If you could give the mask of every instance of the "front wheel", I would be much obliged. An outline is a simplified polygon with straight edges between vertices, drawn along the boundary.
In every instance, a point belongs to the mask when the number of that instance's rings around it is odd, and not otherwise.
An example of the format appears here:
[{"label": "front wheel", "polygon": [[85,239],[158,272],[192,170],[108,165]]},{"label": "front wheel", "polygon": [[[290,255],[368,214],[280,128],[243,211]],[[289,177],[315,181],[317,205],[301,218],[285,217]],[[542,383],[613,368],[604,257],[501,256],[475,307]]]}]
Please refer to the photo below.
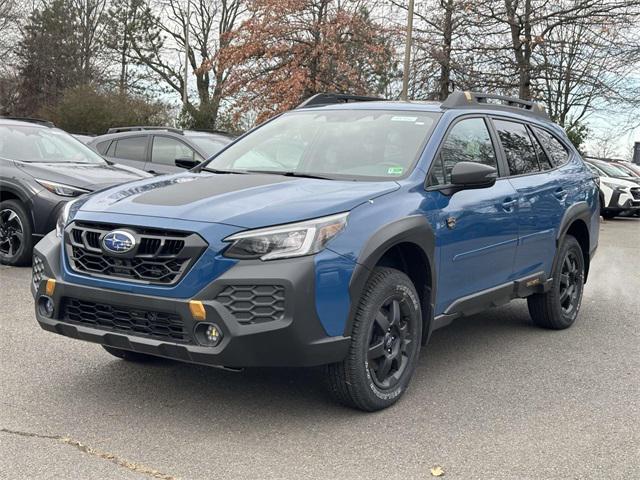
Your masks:
[{"label": "front wheel", "polygon": [[15,266],[27,265],[31,259],[33,244],[31,223],[26,209],[21,202],[14,200],[0,201],[0,263]]},{"label": "front wheel", "polygon": [[534,323],[540,327],[552,329],[564,329],[569,327],[575,322],[581,305],[584,283],[585,264],[582,250],[578,241],[572,235],[567,235],[564,240],[558,252],[558,259],[552,274],[553,282],[549,291],[543,294],[535,294],[527,298],[530,315]]},{"label": "front wheel", "polygon": [[413,283],[403,272],[389,268],[376,268],[364,289],[353,324],[349,353],[344,361],[327,366],[327,375],[329,390],[336,400],[348,406],[367,411],[381,410],[395,403],[405,391],[415,370],[421,341],[422,321],[420,302]]}]

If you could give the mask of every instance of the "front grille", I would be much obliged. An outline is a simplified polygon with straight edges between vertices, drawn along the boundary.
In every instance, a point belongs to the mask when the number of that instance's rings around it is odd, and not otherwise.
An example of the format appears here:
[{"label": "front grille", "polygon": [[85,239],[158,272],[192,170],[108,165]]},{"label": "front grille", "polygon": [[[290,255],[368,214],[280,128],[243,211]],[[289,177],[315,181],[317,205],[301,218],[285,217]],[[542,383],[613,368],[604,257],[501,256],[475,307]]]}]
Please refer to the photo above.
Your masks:
[{"label": "front grille", "polygon": [[[182,232],[169,232],[163,230],[81,222],[76,222],[67,227],[65,238],[66,251],[72,269],[79,273],[100,277],[125,279],[136,282],[170,285],[177,283],[208,245],[197,234]],[[137,241],[133,251],[125,254],[109,253],[102,248],[102,239],[108,233],[116,229],[125,230],[133,235]]]},{"label": "front grille", "polygon": [[123,307],[71,298],[63,298],[61,312],[61,320],[70,323],[88,325],[99,329],[177,342],[190,342],[190,337],[185,331],[183,321],[178,314]]},{"label": "front grille", "polygon": [[34,255],[32,265],[32,281],[35,287],[37,288],[44,277],[44,264],[38,255]]},{"label": "front grille", "polygon": [[284,287],[277,285],[229,285],[217,295],[216,300],[229,310],[240,324],[253,324],[269,322],[279,320],[283,318],[285,310],[285,292]]},{"label": "front grille", "polygon": [[632,195],[635,200],[640,200],[640,187],[632,187],[630,190],[631,195]]}]

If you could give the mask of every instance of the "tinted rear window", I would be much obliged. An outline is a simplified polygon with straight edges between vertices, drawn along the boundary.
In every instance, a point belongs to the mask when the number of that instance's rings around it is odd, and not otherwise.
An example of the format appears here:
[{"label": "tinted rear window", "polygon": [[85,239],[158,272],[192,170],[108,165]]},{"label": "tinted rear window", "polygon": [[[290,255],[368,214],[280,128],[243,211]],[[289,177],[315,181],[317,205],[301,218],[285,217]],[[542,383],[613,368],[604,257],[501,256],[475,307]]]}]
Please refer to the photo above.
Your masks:
[{"label": "tinted rear window", "polygon": [[550,159],[554,167],[559,166],[567,162],[569,157],[568,152],[561,142],[554,137],[551,133],[537,127],[533,127],[534,132],[548,153],[551,158]]},{"label": "tinted rear window", "polygon": [[495,125],[507,159],[511,175],[521,175],[540,171],[536,153],[530,136],[525,125],[518,123],[500,120],[494,120]]}]

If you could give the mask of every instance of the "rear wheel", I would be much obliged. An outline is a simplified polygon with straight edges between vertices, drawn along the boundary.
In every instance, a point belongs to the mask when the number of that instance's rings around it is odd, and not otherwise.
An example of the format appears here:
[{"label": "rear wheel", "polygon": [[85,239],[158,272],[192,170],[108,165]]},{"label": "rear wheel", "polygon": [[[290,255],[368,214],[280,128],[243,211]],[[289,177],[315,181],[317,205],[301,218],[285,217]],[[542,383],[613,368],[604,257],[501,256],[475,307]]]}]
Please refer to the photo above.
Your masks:
[{"label": "rear wheel", "polygon": [[612,219],[616,217],[617,215],[617,213],[609,211],[605,211],[601,213],[604,219]]},{"label": "rear wheel", "polygon": [[422,321],[419,297],[411,280],[402,272],[389,268],[376,268],[368,282],[362,295],[354,321],[349,352],[345,361],[327,366],[327,377],[330,391],[336,400],[348,406],[367,411],[375,411],[388,407],[397,401],[407,388],[416,366],[420,347]]},{"label": "rear wheel", "polygon": [[558,259],[552,275],[553,283],[549,291],[543,294],[536,294],[528,297],[528,307],[533,322],[540,327],[554,329],[562,329],[567,328],[575,322],[581,305],[584,283],[585,264],[582,250],[577,240],[572,235],[567,235],[564,240],[558,252]]},{"label": "rear wheel", "polygon": [[31,224],[28,213],[22,203],[16,200],[7,200],[0,203],[0,263],[8,265],[17,266],[28,264],[31,259],[33,244]]},{"label": "rear wheel", "polygon": [[102,346],[107,352],[116,357],[124,360],[136,362],[147,362],[157,360],[160,357],[156,357],[149,355],[137,352],[126,350],[121,349],[113,347],[102,345]]}]

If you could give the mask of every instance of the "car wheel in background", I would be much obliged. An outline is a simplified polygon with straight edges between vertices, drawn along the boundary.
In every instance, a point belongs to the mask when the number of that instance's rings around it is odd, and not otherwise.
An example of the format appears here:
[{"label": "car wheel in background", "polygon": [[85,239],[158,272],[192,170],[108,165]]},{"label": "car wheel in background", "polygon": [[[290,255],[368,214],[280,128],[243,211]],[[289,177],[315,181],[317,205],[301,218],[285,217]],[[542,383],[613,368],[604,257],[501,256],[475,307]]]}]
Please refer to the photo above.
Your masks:
[{"label": "car wheel in background", "polygon": [[33,248],[32,228],[28,213],[22,203],[16,200],[7,200],[0,203],[0,263],[15,266],[25,265],[30,262]]},{"label": "car wheel in background", "polygon": [[602,213],[602,217],[605,219],[612,219],[616,217],[617,215],[615,212],[605,211],[603,212]]},{"label": "car wheel in background", "polygon": [[389,268],[376,268],[368,281],[360,300],[354,322],[351,337],[351,343],[348,355],[342,362],[326,366],[329,390],[336,400],[348,406],[367,411],[375,411],[388,407],[397,401],[407,388],[416,366],[420,348],[422,324],[420,301],[412,282],[403,272]]},{"label": "car wheel in background", "polygon": [[552,329],[564,329],[570,327],[576,320],[583,296],[585,264],[582,249],[575,237],[567,234],[558,252],[558,258],[552,274],[553,282],[549,291],[543,294],[535,294],[527,298],[530,315],[534,323],[540,327]]}]

